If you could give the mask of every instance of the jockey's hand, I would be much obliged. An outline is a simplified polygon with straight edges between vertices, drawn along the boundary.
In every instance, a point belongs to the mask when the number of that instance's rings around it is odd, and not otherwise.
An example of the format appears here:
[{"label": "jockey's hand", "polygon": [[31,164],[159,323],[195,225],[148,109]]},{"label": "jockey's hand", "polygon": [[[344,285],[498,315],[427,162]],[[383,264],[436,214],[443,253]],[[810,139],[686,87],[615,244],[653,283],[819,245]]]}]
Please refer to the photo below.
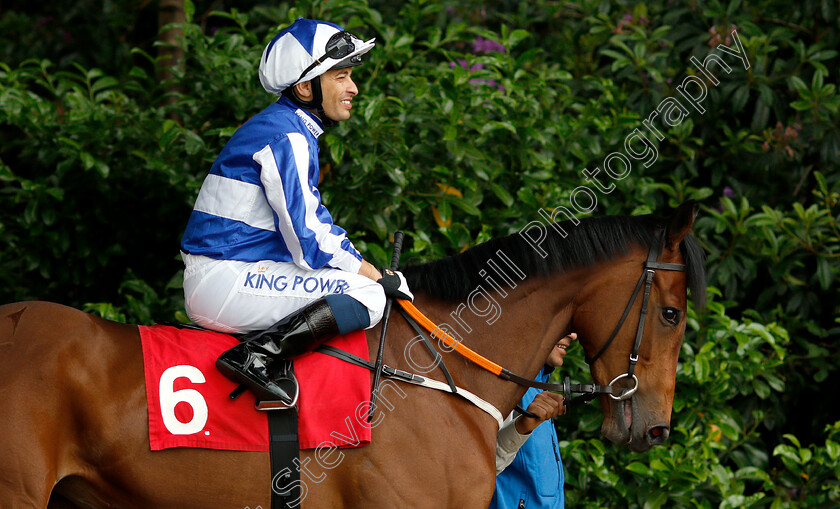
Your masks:
[{"label": "jockey's hand", "polygon": [[383,275],[377,282],[382,285],[386,296],[396,298],[409,300],[413,302],[414,296],[410,291],[404,276],[401,272],[392,270],[384,267],[381,271]]},{"label": "jockey's hand", "polygon": [[527,411],[537,416],[537,418],[530,417],[522,415],[517,418],[514,424],[517,431],[523,435],[531,433],[538,425],[547,420],[562,415],[565,411],[564,398],[562,394],[546,391],[538,393],[532,403],[528,406]]}]

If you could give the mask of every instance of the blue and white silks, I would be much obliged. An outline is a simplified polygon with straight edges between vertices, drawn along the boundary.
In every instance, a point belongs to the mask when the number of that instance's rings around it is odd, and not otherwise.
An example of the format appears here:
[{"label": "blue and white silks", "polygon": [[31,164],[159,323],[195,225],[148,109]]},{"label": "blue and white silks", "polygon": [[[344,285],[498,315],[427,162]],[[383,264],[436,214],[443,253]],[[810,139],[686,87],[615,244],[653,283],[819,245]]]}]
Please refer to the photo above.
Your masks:
[{"label": "blue and white silks", "polygon": [[324,132],[318,119],[297,107],[286,98],[282,98],[239,127],[214,163],[201,189],[182,240],[181,248],[184,253],[218,259],[252,262],[263,260],[294,263],[302,269],[313,270],[328,267],[356,273],[361,266],[362,257],[347,237],[346,231],[334,224],[331,215],[321,203],[318,188],[319,171],[317,138]]},{"label": "blue and white silks", "polygon": [[384,291],[378,283],[358,273],[362,263],[361,255],[348,238],[345,230],[335,225],[318,192],[319,168],[317,139],[323,132],[321,121],[284,97],[247,121],[235,132],[213,165],[201,188],[181,243],[182,257],[185,263],[184,280],[185,305],[188,316],[197,324],[222,332],[241,332],[264,329],[315,300],[333,294],[332,301],[351,305],[344,295],[366,307],[370,320],[349,320],[373,327],[381,318],[385,303]]}]

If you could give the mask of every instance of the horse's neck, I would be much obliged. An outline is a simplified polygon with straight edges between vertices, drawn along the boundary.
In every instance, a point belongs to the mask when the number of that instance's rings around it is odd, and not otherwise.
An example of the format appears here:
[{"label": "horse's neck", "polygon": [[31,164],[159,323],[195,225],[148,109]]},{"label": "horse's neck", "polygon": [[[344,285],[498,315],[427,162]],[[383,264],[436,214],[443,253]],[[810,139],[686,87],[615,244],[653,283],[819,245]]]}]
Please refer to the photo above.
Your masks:
[{"label": "horse's neck", "polygon": [[[518,375],[532,379],[538,374],[552,348],[558,340],[568,333],[574,298],[587,279],[586,269],[573,272],[531,279],[518,283],[515,288],[503,287],[505,295],[497,291],[481,292],[463,303],[434,301],[419,294],[415,303],[432,321],[445,327],[455,338],[474,351]],[[444,354],[444,361],[457,384],[491,403],[505,415],[510,412],[527,389],[503,380],[472,363],[467,362],[456,353]]]}]

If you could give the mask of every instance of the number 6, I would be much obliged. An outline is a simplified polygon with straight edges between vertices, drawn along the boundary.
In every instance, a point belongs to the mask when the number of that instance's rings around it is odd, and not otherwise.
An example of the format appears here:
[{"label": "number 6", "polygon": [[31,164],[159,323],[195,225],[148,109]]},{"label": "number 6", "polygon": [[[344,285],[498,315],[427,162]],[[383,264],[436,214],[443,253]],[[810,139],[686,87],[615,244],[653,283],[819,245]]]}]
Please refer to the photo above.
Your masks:
[{"label": "number 6", "polygon": [[[159,383],[159,398],[163,422],[168,431],[174,435],[187,435],[196,433],[202,430],[206,424],[208,417],[208,408],[206,402],[200,393],[193,389],[185,389],[174,391],[174,382],[177,378],[186,377],[193,383],[205,383],[205,378],[203,374],[198,368],[188,365],[178,365],[166,369],[161,376]],[[193,417],[189,422],[183,423],[175,416],[175,406],[181,402],[187,403],[193,410]]]}]

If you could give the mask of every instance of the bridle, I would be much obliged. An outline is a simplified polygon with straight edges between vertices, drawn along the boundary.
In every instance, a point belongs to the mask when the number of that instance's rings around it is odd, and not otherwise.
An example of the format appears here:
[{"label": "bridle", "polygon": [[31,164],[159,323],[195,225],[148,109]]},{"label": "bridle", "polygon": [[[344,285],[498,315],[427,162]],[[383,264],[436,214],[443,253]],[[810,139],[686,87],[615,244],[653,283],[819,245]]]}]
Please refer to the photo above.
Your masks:
[{"label": "bridle", "polygon": [[609,338],[601,348],[594,356],[585,358],[586,362],[590,365],[602,356],[618,334],[638,296],[644,282],[644,293],[640,315],[633,348],[629,358],[629,366],[627,372],[617,376],[606,386],[599,386],[612,388],[617,382],[625,378],[632,379],[634,383],[633,387],[624,391],[618,396],[613,388],[608,394],[613,400],[620,401],[630,398],[639,388],[639,380],[634,373],[643,334],[652,284],[656,269],[672,271],[686,271],[686,264],[665,263],[657,261],[664,242],[664,229],[660,225],[656,232],[656,240],[650,248],[647,259],[644,265],[644,270],[635,287],[632,295],[618,323]]}]

